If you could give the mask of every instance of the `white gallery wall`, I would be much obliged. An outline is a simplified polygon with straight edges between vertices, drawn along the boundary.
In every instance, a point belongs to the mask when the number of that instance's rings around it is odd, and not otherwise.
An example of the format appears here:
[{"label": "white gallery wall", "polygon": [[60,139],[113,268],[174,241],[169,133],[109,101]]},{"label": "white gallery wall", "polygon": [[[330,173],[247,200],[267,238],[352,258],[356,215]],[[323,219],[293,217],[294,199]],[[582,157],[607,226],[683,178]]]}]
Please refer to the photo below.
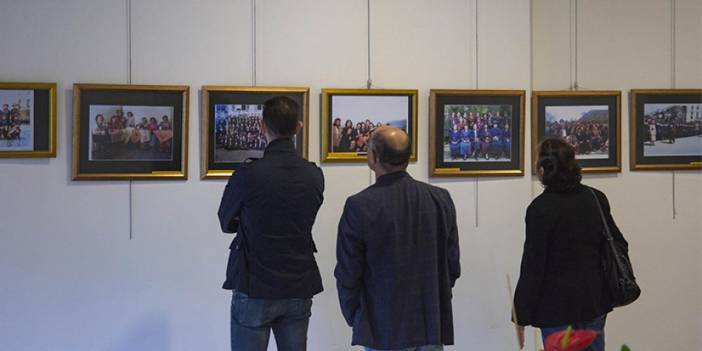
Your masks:
[{"label": "white gallery wall", "polygon": [[[310,160],[319,161],[319,92],[324,87],[364,88],[368,77],[367,0],[256,0],[254,9],[252,0],[132,0],[130,15],[126,0],[0,0],[0,48],[4,48],[0,65],[0,81],[58,81],[58,156],[53,159],[0,159],[0,350],[150,350],[227,350],[229,343],[229,292],[221,290],[230,236],[221,233],[215,215],[225,181],[200,180],[200,86],[209,84],[279,86],[310,86]],[[627,91],[632,88],[702,87],[702,0],[676,0],[674,17],[670,0],[579,0],[577,9],[567,0],[498,0],[370,0],[370,77],[375,88],[419,88],[419,160],[409,168],[412,176],[427,181],[429,88],[538,89],[569,89],[575,75],[581,88],[622,90],[622,174],[585,176],[585,182],[603,189],[610,198],[616,220],[630,242],[632,260],[644,292],[638,303],[609,314],[607,341],[611,346],[626,342],[635,350],[702,350],[702,175],[698,172],[629,172]],[[190,86],[189,180],[185,181],[136,181],[131,184],[132,241],[130,231],[130,183],[121,181],[79,182],[70,181],[72,83],[128,83],[131,41],[131,82],[147,84],[186,84]],[[455,350],[514,350],[516,346],[509,310],[506,274],[517,280],[524,233],[524,209],[541,188],[530,173],[528,148],[526,176],[513,178],[430,179],[430,183],[450,189],[458,211],[463,274],[454,289]],[[309,335],[310,351],[350,350],[350,333],[339,311],[334,278],[336,228],[344,200],[373,182],[365,164],[323,164],[327,191],[313,232],[326,291],[315,297]],[[533,335],[529,331],[528,349],[533,349]],[[577,41],[573,29],[577,11]]]}]

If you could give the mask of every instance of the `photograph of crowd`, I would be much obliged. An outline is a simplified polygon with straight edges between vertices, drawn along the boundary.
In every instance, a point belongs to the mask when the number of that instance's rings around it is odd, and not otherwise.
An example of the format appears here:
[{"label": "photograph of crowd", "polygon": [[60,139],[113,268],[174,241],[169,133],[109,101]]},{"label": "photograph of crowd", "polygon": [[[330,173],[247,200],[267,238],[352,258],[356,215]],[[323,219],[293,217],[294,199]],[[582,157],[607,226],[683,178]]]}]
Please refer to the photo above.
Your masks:
[{"label": "photograph of crowd", "polygon": [[444,105],[444,162],[510,161],[512,153],[512,133],[510,126],[512,115],[512,105]]},{"label": "photograph of crowd", "polygon": [[239,105],[229,104],[215,104],[215,111],[214,132],[215,140],[215,147],[214,154],[216,162],[230,162],[239,163],[244,161],[249,158],[261,158],[267,145],[267,140],[261,128],[262,110],[262,105],[258,104]]},{"label": "photograph of crowd", "polygon": [[362,96],[344,95],[334,95],[331,99],[332,104],[330,134],[331,140],[329,152],[353,152],[361,154],[367,154],[369,134],[375,128],[385,125],[389,125],[402,129],[406,132],[410,119],[409,102],[410,96],[380,96],[366,95]]},{"label": "photograph of crowd", "polygon": [[561,138],[576,149],[576,159],[605,159],[609,158],[609,107],[606,105],[588,105],[586,106],[546,106],[545,110],[546,114],[545,125],[545,137]]},{"label": "photograph of crowd", "polygon": [[638,139],[644,141],[644,156],[697,156],[702,155],[702,104],[698,103],[682,104],[656,103],[654,104],[644,104],[644,116],[643,120],[645,133]]},{"label": "photograph of crowd", "polygon": [[103,105],[90,105],[89,113],[90,119],[89,161],[172,161],[173,115],[174,109],[170,106],[125,106]]},{"label": "photograph of crowd", "polygon": [[3,90],[0,90],[0,151],[22,151],[33,150],[34,145],[33,140],[33,129],[34,117],[33,112],[34,90]]}]

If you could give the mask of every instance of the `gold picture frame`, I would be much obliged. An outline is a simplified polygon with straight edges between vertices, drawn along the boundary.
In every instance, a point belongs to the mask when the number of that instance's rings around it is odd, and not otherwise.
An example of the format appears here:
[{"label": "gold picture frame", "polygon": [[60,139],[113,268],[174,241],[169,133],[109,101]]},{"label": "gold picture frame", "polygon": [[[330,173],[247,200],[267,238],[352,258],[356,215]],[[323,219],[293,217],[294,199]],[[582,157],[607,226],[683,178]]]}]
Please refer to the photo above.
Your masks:
[{"label": "gold picture frame", "polygon": [[[300,135],[296,136],[296,145],[300,146],[299,153],[303,158],[308,159],[309,131],[309,87],[264,87],[207,85],[202,87],[202,105],[201,152],[201,179],[227,179],[234,173],[236,166],[244,162],[216,162],[216,142],[211,135],[212,123],[216,116],[211,115],[214,108],[212,94],[231,95],[227,103],[234,104],[249,105],[244,102],[254,102],[262,105],[266,100],[275,96],[289,96],[295,100],[299,100],[301,111],[301,119],[303,123],[303,129]],[[228,100],[223,95],[221,100]]]},{"label": "gold picture frame", "polygon": [[[91,84],[75,83],[73,91],[72,180],[187,180],[188,148],[189,85],[141,85],[119,84]],[[110,159],[96,161],[90,160],[90,125],[89,108],[87,112],[82,108],[93,106],[118,106],[121,111],[122,106],[139,107],[171,107],[173,113],[171,127],[170,149],[172,157],[170,160],[114,160]]]},{"label": "gold picture frame", "polygon": [[[485,90],[434,89],[430,91],[429,146],[429,177],[512,176],[524,176],[524,144],[525,100],[526,92],[522,90]],[[509,121],[497,122],[500,131],[504,133],[504,125],[509,124],[510,128],[509,138],[503,134],[500,143],[507,149],[499,154],[485,150],[486,160],[469,160],[465,157],[463,161],[446,161],[444,141],[446,137],[444,116],[438,109],[451,105],[461,105],[465,106],[474,105],[485,107],[492,106],[498,107],[510,106]],[[505,145],[509,139],[509,148]],[[471,151],[471,155],[476,153]],[[494,157],[494,161],[489,160]],[[500,159],[502,155],[504,159]]]},{"label": "gold picture frame", "polygon": [[[631,89],[630,95],[630,170],[634,171],[659,170],[702,170],[702,152],[698,155],[666,155],[667,152],[649,156],[645,156],[645,146],[655,146],[657,140],[653,141],[653,145],[650,145],[652,136],[644,137],[645,129],[651,127],[643,122],[646,117],[645,108],[646,103],[661,105],[672,105],[668,109],[678,107],[675,112],[679,115],[672,120],[674,126],[673,141],[666,141],[672,146],[676,139],[675,133],[680,137],[681,127],[684,134],[694,133],[693,138],[702,138],[702,89]],[[657,129],[661,129],[655,121],[652,126]],[[669,110],[667,118],[671,117]],[[660,117],[665,117],[661,111]],[[662,145],[667,142],[661,140]],[[697,111],[688,111],[692,108]]]},{"label": "gold picture frame", "polygon": [[[531,130],[532,174],[536,174],[536,164],[538,160],[538,145],[545,137],[546,132],[545,127],[545,105],[554,106],[599,106],[606,105],[608,109],[608,121],[607,158],[579,158],[576,151],[576,157],[581,165],[583,173],[617,173],[621,171],[621,91],[608,90],[591,91],[532,91],[531,104]],[[611,126],[616,127],[611,130]]]},{"label": "gold picture frame", "polygon": [[[32,106],[26,106],[27,118],[31,128],[32,150],[22,147],[0,145],[0,158],[55,158],[57,151],[57,83],[33,82],[0,82],[0,115],[4,115],[2,105],[11,103],[3,99],[4,91],[32,91]],[[4,131],[2,141],[21,140],[21,131],[11,138],[9,129]],[[26,123],[18,123],[18,130],[22,130],[21,125]],[[2,117],[0,116],[0,123],[3,123]],[[39,112],[36,117],[33,112]],[[37,97],[41,102],[37,103]],[[37,133],[40,137],[36,139]],[[8,113],[8,123],[10,117]]]},{"label": "gold picture frame", "polygon": [[417,129],[418,89],[351,89],[327,88],[322,90],[321,99],[322,99],[321,118],[321,162],[362,162],[366,160],[366,156],[365,152],[347,151],[336,152],[332,150],[332,135],[331,131],[332,125],[332,98],[338,96],[354,96],[358,97],[369,96],[389,96],[387,97],[399,96],[408,98],[407,104],[406,129],[412,143],[410,161],[417,161]]}]

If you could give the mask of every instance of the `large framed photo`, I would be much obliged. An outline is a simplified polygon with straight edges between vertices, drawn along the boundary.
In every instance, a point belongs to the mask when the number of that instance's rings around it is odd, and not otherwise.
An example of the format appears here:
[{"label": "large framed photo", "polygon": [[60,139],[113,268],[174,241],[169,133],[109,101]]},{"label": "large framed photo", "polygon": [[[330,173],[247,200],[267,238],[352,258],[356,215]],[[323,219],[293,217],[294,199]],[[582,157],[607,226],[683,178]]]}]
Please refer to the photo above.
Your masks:
[{"label": "large framed photo", "polygon": [[525,94],[524,90],[430,90],[430,103],[429,172],[430,176],[521,176],[524,172],[524,114]]},{"label": "large framed photo", "polygon": [[203,113],[202,128],[202,161],[201,178],[227,178],[249,159],[261,158],[268,143],[261,127],[263,105],[266,100],[278,96],[286,96],[297,102],[300,109],[298,114],[303,125],[303,130],[298,133],[293,140],[298,154],[302,157],[307,158],[308,132],[308,106],[309,88],[279,87],[248,87],[204,86],[202,90],[203,102],[202,109]]},{"label": "large framed photo", "polygon": [[56,83],[26,83],[0,82],[0,158],[48,158],[56,156],[56,93],[57,87]]},{"label": "large framed photo", "polygon": [[417,161],[417,90],[363,89],[322,89],[322,118],[321,127],[322,137],[321,160],[325,162],[361,162],[366,160],[368,148],[368,140],[370,132],[375,128],[386,125],[398,127],[407,133],[411,141],[411,161]]},{"label": "large framed photo", "polygon": [[73,161],[72,174],[74,180],[94,180],[169,179],[187,179],[187,132],[189,93],[189,86],[130,85],[88,84],[75,84],[73,94],[74,121],[73,128]]},{"label": "large framed photo", "polygon": [[561,138],[567,142],[575,148],[576,158],[582,167],[584,173],[620,172],[621,168],[621,154],[620,137],[621,133],[620,110],[621,91],[534,91],[532,95],[532,150],[533,172],[536,173],[536,163],[538,159],[538,144],[546,138]]},{"label": "large framed photo", "polygon": [[630,164],[632,170],[669,170],[702,169],[702,89],[636,89],[631,91],[630,114],[631,141],[630,154]]}]

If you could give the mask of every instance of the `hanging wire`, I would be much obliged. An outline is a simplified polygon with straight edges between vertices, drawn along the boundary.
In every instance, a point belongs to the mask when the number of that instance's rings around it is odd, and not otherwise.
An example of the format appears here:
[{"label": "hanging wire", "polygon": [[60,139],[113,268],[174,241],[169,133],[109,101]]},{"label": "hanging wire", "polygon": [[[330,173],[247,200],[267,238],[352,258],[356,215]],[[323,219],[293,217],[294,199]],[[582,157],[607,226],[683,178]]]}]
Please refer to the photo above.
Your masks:
[{"label": "hanging wire", "polygon": [[130,84],[132,83],[132,32],[131,9],[131,0],[126,0],[126,16],[127,24],[126,22],[127,32],[127,75],[127,83]]},{"label": "hanging wire", "polygon": [[372,86],[371,69],[371,4],[370,0],[367,0],[367,75],[366,88],[370,90]]},{"label": "hanging wire", "polygon": [[475,36],[474,36],[475,64],[474,78],[475,82],[475,89],[479,89],[479,47],[478,43],[479,39],[479,29],[478,18],[479,0],[475,0],[474,5],[475,3],[474,14],[475,12],[474,25],[474,32]]},{"label": "hanging wire", "polygon": [[[371,4],[370,0],[367,0],[367,74],[366,89],[372,89],[371,64]],[[372,185],[375,180],[374,173],[370,168],[368,169],[369,175],[369,185]]]},{"label": "hanging wire", "polygon": [[677,71],[676,62],[676,34],[677,30],[676,25],[676,0],[671,0],[671,88],[676,89],[676,69]]},{"label": "hanging wire", "polygon": [[573,68],[573,10],[573,0],[569,0],[569,16],[570,20],[569,29],[569,61],[570,65],[569,70],[569,81],[570,85],[569,90],[573,90],[574,85]]},{"label": "hanging wire", "polygon": [[[533,53],[534,39],[534,31],[533,20],[534,16],[533,11],[533,4],[534,0],[530,0],[529,6],[530,10],[529,22],[530,30],[529,55],[530,59],[529,76],[530,92],[534,92],[534,57]],[[533,175],[530,184],[531,199],[535,198],[535,194],[533,180]],[[531,123],[531,118],[525,119]],[[531,160],[531,164],[534,164],[534,160]],[[530,113],[531,109],[526,109]],[[526,101],[531,101],[530,99]]]},{"label": "hanging wire", "polygon": [[[126,0],[126,14],[127,40],[127,83],[132,85],[132,15],[132,0]],[[128,180],[128,212],[129,234],[129,240],[133,240],[133,197],[132,180]]]},{"label": "hanging wire", "polygon": [[[479,17],[478,13],[479,7],[479,0],[475,0],[475,6],[474,10],[475,16],[474,21],[475,35],[474,39],[475,61],[475,70],[474,74],[475,78],[475,89],[479,89],[479,25],[478,21]],[[476,176],[475,180],[474,193],[474,205],[475,227],[478,228],[479,224],[479,180]]]},{"label": "hanging wire", "polygon": [[[671,88],[674,89],[676,88],[676,69],[677,71],[676,62],[676,34],[677,30],[676,25],[676,0],[671,0]],[[676,171],[671,171],[672,175],[671,179],[672,185],[672,218],[675,220],[677,216],[676,199]]]},{"label": "hanging wire", "polygon": [[578,24],[579,11],[578,0],[574,0],[575,2],[574,15],[574,62],[573,61],[574,67],[574,78],[573,89],[578,91],[579,87],[578,74],[579,48],[578,33],[579,22]]},{"label": "hanging wire", "polygon": [[256,17],[256,0],[251,0],[251,15],[252,19],[251,23],[252,43],[252,73],[251,71],[252,79],[252,87],[257,85],[257,34],[256,28],[257,30]]}]

